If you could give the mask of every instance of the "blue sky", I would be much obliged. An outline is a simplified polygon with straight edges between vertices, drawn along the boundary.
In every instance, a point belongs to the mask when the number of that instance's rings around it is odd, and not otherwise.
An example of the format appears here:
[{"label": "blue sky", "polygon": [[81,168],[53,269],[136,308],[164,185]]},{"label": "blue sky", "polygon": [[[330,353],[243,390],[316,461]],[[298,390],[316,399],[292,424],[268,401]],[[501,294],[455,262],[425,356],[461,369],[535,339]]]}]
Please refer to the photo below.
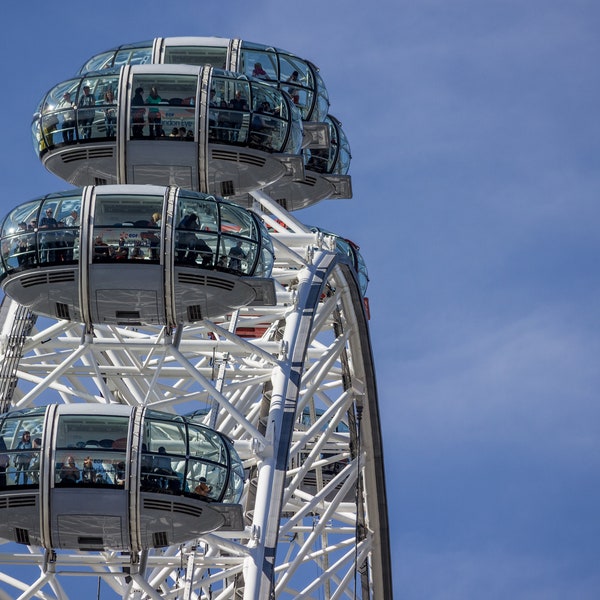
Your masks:
[{"label": "blue sky", "polygon": [[0,68],[4,89],[1,213],[30,198],[69,187],[43,169],[33,152],[29,130],[30,118],[43,92],[71,75],[88,56],[119,44],[170,35],[211,35],[240,38],[281,47],[318,64],[331,96],[331,113],[342,121],[352,148],[353,200],[326,202],[297,214],[298,218],[349,237],[359,244],[370,271],[371,334],[376,360],[385,451],[396,599],[594,599],[600,596],[600,434],[599,304],[600,130],[599,108],[600,4],[591,0],[412,0],[364,2],[330,0],[229,2],[209,0],[122,2],[108,0],[100,4],[10,3],[6,9]]}]

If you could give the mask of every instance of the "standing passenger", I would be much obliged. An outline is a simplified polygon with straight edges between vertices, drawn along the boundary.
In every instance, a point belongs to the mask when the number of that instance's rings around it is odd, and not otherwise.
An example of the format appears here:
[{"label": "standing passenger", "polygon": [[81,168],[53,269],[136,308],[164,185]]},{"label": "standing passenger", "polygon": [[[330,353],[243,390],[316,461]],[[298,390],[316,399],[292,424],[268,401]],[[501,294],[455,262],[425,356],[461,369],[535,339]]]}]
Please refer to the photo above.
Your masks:
[{"label": "standing passenger", "polygon": [[64,109],[62,113],[63,118],[62,131],[63,141],[66,143],[74,141],[74,134],[76,122],[75,117],[76,104],[72,101],[70,92],[66,91],[64,94],[60,108]]},{"label": "standing passenger", "polygon": [[142,95],[144,91],[142,87],[135,88],[134,96],[131,101],[132,109],[131,117],[132,123],[132,138],[139,139],[143,137],[143,131],[145,120],[146,109],[144,107],[144,99]]},{"label": "standing passenger", "polygon": [[117,113],[116,102],[112,88],[111,86],[104,94],[104,103],[108,106],[104,111],[105,115],[106,137],[115,137],[115,130],[117,119]]},{"label": "standing passenger", "polygon": [[95,115],[95,99],[90,90],[89,86],[85,85],[83,88],[83,95],[80,97],[78,105],[78,119],[82,129],[82,137],[89,140],[92,136],[92,128]]},{"label": "standing passenger", "polygon": [[155,106],[161,104],[162,98],[158,95],[157,88],[153,86],[148,97],[146,99],[146,104],[151,105],[148,111],[148,119],[150,131],[150,136],[152,139],[157,138],[162,136],[161,115],[160,110]]},{"label": "standing passenger", "polygon": [[29,450],[33,447],[30,438],[30,431],[25,431],[22,435],[21,439],[15,449],[22,451],[16,454],[15,459],[15,466],[16,470],[15,477],[15,484],[19,486],[20,474],[23,473],[23,484],[28,484],[28,471],[30,462],[32,457],[30,452],[22,452],[25,450]]}]

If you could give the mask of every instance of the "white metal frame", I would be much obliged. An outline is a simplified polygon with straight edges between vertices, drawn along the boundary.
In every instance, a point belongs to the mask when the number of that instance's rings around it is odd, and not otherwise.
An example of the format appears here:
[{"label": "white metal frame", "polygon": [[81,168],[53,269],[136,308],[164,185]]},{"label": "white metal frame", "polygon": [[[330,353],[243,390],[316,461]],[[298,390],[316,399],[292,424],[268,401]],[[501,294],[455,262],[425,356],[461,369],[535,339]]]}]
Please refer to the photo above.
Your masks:
[{"label": "white metal frame", "polygon": [[[179,598],[187,600],[392,598],[385,493],[377,401],[365,315],[352,271],[335,252],[333,240],[308,230],[263,193],[255,193],[256,209],[272,229],[276,252],[277,306],[247,307],[218,319],[172,330],[156,327],[133,328],[98,326],[90,333],[79,323],[41,319],[25,342],[17,373],[19,382],[13,397],[13,409],[54,402],[125,403],[176,412],[204,411],[204,422],[233,438],[249,475],[244,496],[246,522],[245,531],[207,534],[184,545],[125,557],[117,553],[56,552],[5,542],[0,548],[0,598],[64,599],[83,595],[72,595],[72,577],[81,577],[81,589],[96,589],[102,579],[101,598]],[[0,361],[6,352],[10,323],[4,322],[0,331]],[[240,327],[265,333],[257,338],[239,337]],[[13,564],[30,566],[18,579],[12,572]]]}]

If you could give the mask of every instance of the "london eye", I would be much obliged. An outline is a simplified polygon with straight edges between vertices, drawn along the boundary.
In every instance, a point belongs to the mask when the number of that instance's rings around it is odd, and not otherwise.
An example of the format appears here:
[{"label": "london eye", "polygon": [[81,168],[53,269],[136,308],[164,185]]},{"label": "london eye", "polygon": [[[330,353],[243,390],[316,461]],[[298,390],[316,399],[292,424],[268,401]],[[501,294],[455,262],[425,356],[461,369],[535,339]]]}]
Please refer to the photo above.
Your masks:
[{"label": "london eye", "polygon": [[0,598],[59,600],[78,597],[203,600],[393,598],[384,467],[376,382],[369,335],[368,274],[358,246],[341,235],[302,223],[296,211],[323,200],[351,197],[350,147],[341,122],[329,113],[329,96],[316,65],[289,52],[241,40],[186,37],[124,45],[86,59],[80,71],[42,94],[31,124],[33,147],[44,167],[74,187],[16,201],[1,223],[0,284],[5,295],[0,310]]}]

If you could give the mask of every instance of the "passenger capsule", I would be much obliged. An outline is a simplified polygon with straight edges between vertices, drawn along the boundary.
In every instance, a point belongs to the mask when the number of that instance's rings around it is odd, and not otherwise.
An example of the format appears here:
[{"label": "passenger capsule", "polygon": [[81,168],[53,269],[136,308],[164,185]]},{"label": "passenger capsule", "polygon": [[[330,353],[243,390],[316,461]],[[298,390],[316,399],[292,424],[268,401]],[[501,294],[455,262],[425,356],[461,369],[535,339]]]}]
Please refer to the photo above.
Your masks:
[{"label": "passenger capsule", "polygon": [[119,405],[91,405],[82,403],[34,408],[0,415],[0,537],[20,543],[54,549],[131,551],[180,544],[214,530],[243,530],[241,499],[244,485],[244,472],[242,463],[230,440],[218,432],[196,423],[193,418],[159,412],[144,408]]},{"label": "passenger capsule", "polygon": [[38,314],[90,324],[97,323],[129,325],[152,324],[175,326],[221,315],[252,303],[275,304],[274,281],[270,278],[274,260],[272,242],[264,224],[254,213],[216,197],[175,187],[106,185],[47,195],[18,206],[3,220],[0,236],[0,280],[3,291],[10,297]]},{"label": "passenger capsule", "polygon": [[[318,148],[306,147],[303,151],[304,167],[304,177],[300,179],[290,174],[265,187],[264,191],[289,211],[305,208],[323,199],[352,199],[352,191],[351,178],[348,174],[351,157],[349,142],[339,120],[329,114],[325,119],[328,129],[328,145]],[[232,201],[243,204],[240,198],[232,197]]]},{"label": "passenger capsule", "polygon": [[357,244],[350,240],[342,237],[338,235],[316,227],[312,227],[311,230],[316,233],[320,233],[331,238],[334,243],[336,252],[347,259],[355,274],[359,289],[363,297],[365,296],[369,281],[367,266],[360,252],[360,248]]},{"label": "passenger capsule", "polygon": [[311,139],[304,139],[300,112],[289,95],[263,81],[206,66],[172,65],[138,65],[124,67],[119,71],[100,71],[63,82],[51,89],[42,99],[33,118],[32,131],[34,146],[44,166],[62,179],[78,186],[97,184],[143,184],[172,185],[225,197],[246,193],[273,183],[291,171],[302,171],[301,148],[312,144]]},{"label": "passenger capsule", "polygon": [[263,80],[287,93],[299,108],[305,121],[323,122],[329,108],[329,97],[318,68],[312,63],[284,50],[243,40],[213,37],[160,37],[153,40],[124,45],[96,55],[87,60],[78,72],[81,76],[91,72],[117,68],[126,65],[149,64],[184,64],[202,66],[208,64],[216,68],[228,70]]}]

